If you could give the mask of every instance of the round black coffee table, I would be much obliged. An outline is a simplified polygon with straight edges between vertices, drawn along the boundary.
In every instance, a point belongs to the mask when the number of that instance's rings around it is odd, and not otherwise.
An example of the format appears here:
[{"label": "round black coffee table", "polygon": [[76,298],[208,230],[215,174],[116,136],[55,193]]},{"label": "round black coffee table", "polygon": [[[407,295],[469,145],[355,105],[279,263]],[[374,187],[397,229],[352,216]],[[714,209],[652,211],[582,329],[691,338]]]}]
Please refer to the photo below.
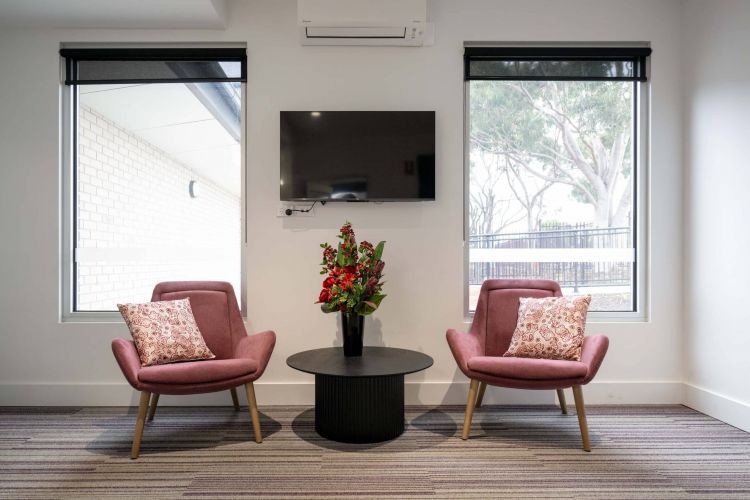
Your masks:
[{"label": "round black coffee table", "polygon": [[370,443],[384,441],[398,437],[404,430],[404,375],[429,368],[433,363],[432,357],[416,351],[394,348],[364,346],[362,357],[345,357],[341,347],[324,348],[301,352],[288,357],[287,364],[292,368],[315,375],[315,429],[321,436],[336,441],[354,443]]}]

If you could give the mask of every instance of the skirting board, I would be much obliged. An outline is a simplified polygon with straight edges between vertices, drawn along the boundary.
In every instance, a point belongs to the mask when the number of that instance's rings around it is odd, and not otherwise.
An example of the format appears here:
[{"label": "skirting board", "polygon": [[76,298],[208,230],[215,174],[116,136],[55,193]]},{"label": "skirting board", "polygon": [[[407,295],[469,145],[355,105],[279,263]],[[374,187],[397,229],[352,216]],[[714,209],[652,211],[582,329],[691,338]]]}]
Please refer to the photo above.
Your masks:
[{"label": "skirting board", "polygon": [[750,404],[745,403],[729,397],[694,385],[689,383],[684,383],[684,405],[743,430],[750,433]]},{"label": "skirting board", "polygon": [[[126,383],[85,384],[43,384],[0,384],[0,406],[118,406],[138,404],[138,394]],[[584,397],[587,404],[682,404],[684,385],[680,382],[663,381],[647,382],[595,382],[584,387]],[[407,405],[465,405],[468,392],[468,381],[452,382],[406,382],[405,401]],[[272,405],[312,405],[314,401],[314,383],[264,383],[260,381],[255,384],[256,396],[259,406]],[[518,390],[488,387],[484,400],[486,404],[555,404],[555,391],[546,391]],[[185,396],[162,396],[159,404],[171,406],[219,406],[232,404],[228,390],[219,393]],[[571,392],[568,396],[568,402],[573,403]],[[237,391],[243,399],[245,391]]]}]

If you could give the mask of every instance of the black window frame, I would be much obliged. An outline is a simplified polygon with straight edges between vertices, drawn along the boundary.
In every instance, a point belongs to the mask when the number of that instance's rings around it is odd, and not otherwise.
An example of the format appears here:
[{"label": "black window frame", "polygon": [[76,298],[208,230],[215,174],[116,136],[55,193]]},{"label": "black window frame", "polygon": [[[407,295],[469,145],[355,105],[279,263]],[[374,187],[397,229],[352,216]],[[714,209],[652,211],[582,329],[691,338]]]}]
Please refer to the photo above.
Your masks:
[{"label": "black window frame", "polygon": [[[65,60],[65,85],[144,83],[230,82],[240,82],[245,83],[247,79],[247,57],[245,48],[136,48],[76,49],[60,49],[60,54]],[[116,61],[127,63],[132,63],[134,71],[139,62],[211,63],[222,62],[240,62],[240,77],[200,77],[176,74],[174,78],[145,78],[135,71],[129,76],[121,76],[104,79],[89,79],[79,76],[79,62]]]},{"label": "black window frame", "polygon": [[[59,53],[64,60],[64,78],[63,83],[68,89],[70,95],[68,120],[70,143],[70,184],[65,183],[65,189],[71,189],[70,198],[70,226],[65,228],[71,232],[68,243],[70,254],[63,252],[63,258],[69,261],[62,266],[68,276],[69,283],[63,282],[63,304],[62,317],[63,321],[78,317],[84,318],[88,315],[112,314],[117,316],[116,311],[106,310],[78,310],[78,264],[76,254],[76,247],[78,235],[78,223],[76,214],[78,177],[78,135],[79,85],[190,83],[227,83],[234,82],[247,83],[247,48],[229,48],[183,47],[181,48],[60,48]],[[205,63],[240,62],[240,77],[216,77],[204,78],[177,75],[173,78],[144,78],[134,73],[131,77],[104,79],[87,79],[79,77],[78,65],[82,61],[117,61],[125,63],[143,61],[168,62],[201,62]],[[243,289],[239,296],[241,311],[245,315],[245,293]],[[246,242],[246,234],[243,226],[241,239],[243,246]],[[242,263],[240,280],[244,283],[244,263]],[[244,213],[246,201],[243,193],[242,205]]]},{"label": "black window frame", "polygon": [[[640,309],[641,300],[639,286],[640,261],[642,257],[639,253],[639,207],[643,193],[639,193],[639,166],[640,98],[639,85],[648,81],[648,58],[653,53],[650,47],[640,46],[595,47],[591,46],[565,47],[559,46],[466,46],[464,50],[464,60],[463,75],[465,84],[472,81],[628,81],[633,83],[633,168],[633,203],[632,232],[634,256],[632,271],[632,293],[631,310],[591,311],[596,314],[646,314]],[[618,76],[592,76],[588,75],[570,76],[559,75],[541,76],[530,72],[513,75],[493,74],[489,72],[478,74],[472,72],[472,63],[483,62],[491,62],[541,62],[545,61],[560,62],[570,61],[603,62],[614,61],[631,63],[631,74]],[[474,314],[468,303],[469,274],[465,277],[466,312],[470,315]],[[468,200],[464,199],[465,218],[468,212],[467,207]],[[468,254],[470,250],[467,245],[465,260],[468,266]],[[466,225],[465,237],[469,234]],[[469,118],[467,113],[467,128]]]},{"label": "black window frame", "polygon": [[[513,47],[466,47],[464,53],[464,80],[500,80],[559,81],[647,81],[647,59],[652,51],[646,47]],[[573,62],[629,62],[632,66],[631,74],[619,76],[562,76],[556,75],[542,76],[529,73],[511,76],[496,74],[472,74],[472,64],[481,62],[554,62],[558,63]]]}]

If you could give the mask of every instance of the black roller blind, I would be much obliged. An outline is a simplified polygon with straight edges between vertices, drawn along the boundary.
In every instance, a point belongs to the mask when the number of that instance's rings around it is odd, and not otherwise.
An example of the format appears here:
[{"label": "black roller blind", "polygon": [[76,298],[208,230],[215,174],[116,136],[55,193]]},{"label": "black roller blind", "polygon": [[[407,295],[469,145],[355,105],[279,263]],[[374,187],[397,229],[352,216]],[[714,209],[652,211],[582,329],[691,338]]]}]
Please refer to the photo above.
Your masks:
[{"label": "black roller blind", "polygon": [[179,48],[177,49],[62,49],[59,54],[66,59],[66,85],[133,83],[219,82],[246,82],[246,50],[242,48]]},{"label": "black roller blind", "polygon": [[651,53],[651,49],[646,47],[466,47],[464,55],[464,80],[573,80],[646,81],[646,59]]}]

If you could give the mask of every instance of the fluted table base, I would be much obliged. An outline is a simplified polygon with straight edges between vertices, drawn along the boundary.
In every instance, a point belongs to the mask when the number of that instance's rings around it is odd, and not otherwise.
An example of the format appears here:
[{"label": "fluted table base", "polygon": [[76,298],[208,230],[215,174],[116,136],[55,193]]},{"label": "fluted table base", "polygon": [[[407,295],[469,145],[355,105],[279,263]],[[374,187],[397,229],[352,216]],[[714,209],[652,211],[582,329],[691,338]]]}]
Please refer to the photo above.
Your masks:
[{"label": "fluted table base", "polygon": [[401,374],[382,376],[349,377],[315,374],[315,429],[321,436],[331,440],[350,443],[372,443],[394,439],[404,432],[404,376]]}]

